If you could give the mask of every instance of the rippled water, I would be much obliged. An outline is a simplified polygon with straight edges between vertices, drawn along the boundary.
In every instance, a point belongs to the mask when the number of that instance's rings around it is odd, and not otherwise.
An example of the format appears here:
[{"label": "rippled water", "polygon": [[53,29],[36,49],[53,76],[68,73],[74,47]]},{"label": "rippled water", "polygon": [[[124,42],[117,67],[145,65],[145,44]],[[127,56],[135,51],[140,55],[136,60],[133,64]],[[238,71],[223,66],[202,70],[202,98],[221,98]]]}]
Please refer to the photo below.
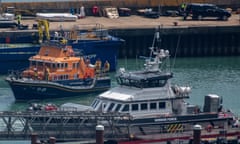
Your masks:
[{"label": "rippled water", "polygon": [[[187,102],[197,104],[202,106],[204,101],[204,96],[208,94],[217,94],[223,97],[223,102],[224,106],[230,109],[234,112],[240,115],[240,95],[239,97],[240,89],[240,57],[213,57],[211,58],[177,58],[173,67],[172,66],[172,71],[174,75],[172,82],[174,84],[186,86],[190,86],[192,88],[191,97]],[[0,78],[0,110],[22,110],[27,107],[29,102],[15,102],[14,97],[10,89],[7,84],[4,80],[4,74]],[[55,99],[40,101],[44,103],[50,102],[57,104],[61,104],[67,102],[78,102],[84,104],[90,104],[93,99],[94,99],[95,95],[86,95],[88,96],[73,98]],[[143,64],[143,60],[135,60],[133,59],[129,60],[125,60],[121,59],[123,60],[119,60],[119,67],[124,67],[131,70],[135,69],[139,69]],[[116,82],[114,78],[114,73],[111,74],[113,80],[112,85],[113,87],[116,86]],[[172,59],[171,63],[174,63]]]}]

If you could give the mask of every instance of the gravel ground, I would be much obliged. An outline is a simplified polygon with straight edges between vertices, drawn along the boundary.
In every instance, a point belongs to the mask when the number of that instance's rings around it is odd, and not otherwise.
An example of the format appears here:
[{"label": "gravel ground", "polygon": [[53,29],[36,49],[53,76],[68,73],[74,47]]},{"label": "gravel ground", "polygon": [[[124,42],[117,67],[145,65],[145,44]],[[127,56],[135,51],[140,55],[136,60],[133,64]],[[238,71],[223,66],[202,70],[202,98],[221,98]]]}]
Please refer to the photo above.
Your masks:
[{"label": "gravel ground", "polygon": [[[50,30],[59,30],[59,29],[61,25],[64,30],[69,30],[75,27],[84,28],[86,29],[98,23],[104,26],[104,28],[111,29],[118,29],[139,28],[154,28],[159,25],[161,25],[164,27],[185,27],[204,26],[202,27],[209,26],[240,26],[240,15],[234,14],[229,18],[229,20],[228,21],[224,21],[218,20],[211,18],[206,18],[201,21],[195,20],[191,20],[190,16],[187,20],[183,21],[182,17],[166,17],[162,16],[156,19],[147,18],[135,15],[133,15],[129,17],[120,17],[116,19],[111,19],[104,17],[98,17],[88,16],[84,18],[80,19],[79,19],[75,22],[50,22]],[[26,25],[27,24],[31,29],[31,26],[35,23],[37,23],[35,19],[31,19],[27,20],[22,20],[22,24]],[[177,26],[174,25],[174,23],[177,23]]]}]

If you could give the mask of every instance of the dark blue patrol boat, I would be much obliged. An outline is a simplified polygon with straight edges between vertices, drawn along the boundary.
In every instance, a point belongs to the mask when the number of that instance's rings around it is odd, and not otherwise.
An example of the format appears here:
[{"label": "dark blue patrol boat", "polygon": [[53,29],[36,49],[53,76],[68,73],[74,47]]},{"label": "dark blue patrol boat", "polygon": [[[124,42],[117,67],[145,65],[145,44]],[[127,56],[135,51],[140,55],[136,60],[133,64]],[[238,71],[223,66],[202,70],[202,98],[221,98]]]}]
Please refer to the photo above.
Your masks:
[{"label": "dark blue patrol boat", "polygon": [[[42,21],[38,23],[39,27],[40,27],[38,31],[32,35],[25,36],[16,32],[16,35],[0,38],[0,47],[1,45],[0,52],[0,73],[7,73],[8,70],[17,70],[25,68],[28,66],[28,58],[36,54],[39,50],[41,46],[38,42],[40,39],[40,43],[45,38],[42,33],[45,33],[47,39],[57,40],[66,39],[68,40],[68,44],[71,45],[76,55],[80,55],[83,56],[91,61],[91,63],[95,63],[97,60],[101,60],[103,62],[108,61],[110,65],[110,71],[116,70],[118,54],[119,49],[123,46],[124,40],[120,38],[110,35],[106,29],[101,26],[97,24],[93,26],[92,30],[81,30],[75,29],[69,32],[59,31],[52,34],[49,33],[47,21]],[[46,32],[43,31],[41,25],[44,25]]]}]

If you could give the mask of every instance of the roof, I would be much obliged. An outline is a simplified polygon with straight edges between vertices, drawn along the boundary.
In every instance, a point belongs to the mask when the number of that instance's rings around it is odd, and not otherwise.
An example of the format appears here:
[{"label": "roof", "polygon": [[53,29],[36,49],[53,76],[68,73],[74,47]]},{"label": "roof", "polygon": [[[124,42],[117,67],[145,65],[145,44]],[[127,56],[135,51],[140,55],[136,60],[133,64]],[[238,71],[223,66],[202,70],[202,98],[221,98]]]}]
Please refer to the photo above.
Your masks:
[{"label": "roof", "polygon": [[32,59],[36,60],[41,61],[54,63],[58,63],[72,61],[78,61],[81,59],[78,57],[65,57],[55,58],[57,57],[43,56],[37,55],[32,57],[31,56],[30,60],[34,60]]},{"label": "roof", "polygon": [[141,81],[151,80],[155,79],[158,80],[156,79],[161,80],[166,80],[170,78],[172,78],[173,74],[171,73],[165,73],[158,71],[152,72],[138,71],[134,71],[136,72],[132,72],[120,74],[119,73],[118,77],[123,78],[134,80]]},{"label": "roof", "polygon": [[144,89],[132,87],[124,86],[118,86],[107,91],[103,93],[98,96],[100,99],[102,98],[114,100],[119,101],[125,101],[123,102],[132,101],[140,101],[149,100],[162,99],[173,98],[174,96],[173,91],[168,86],[170,85],[166,84],[167,85],[163,87],[149,88],[144,88]]}]

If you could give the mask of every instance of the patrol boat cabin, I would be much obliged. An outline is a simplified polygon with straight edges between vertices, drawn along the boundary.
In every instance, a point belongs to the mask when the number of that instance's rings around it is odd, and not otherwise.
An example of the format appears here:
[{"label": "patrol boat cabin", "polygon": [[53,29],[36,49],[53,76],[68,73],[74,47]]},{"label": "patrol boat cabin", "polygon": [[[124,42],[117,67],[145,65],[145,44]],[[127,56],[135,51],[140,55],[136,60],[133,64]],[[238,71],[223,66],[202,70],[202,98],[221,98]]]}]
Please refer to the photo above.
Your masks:
[{"label": "patrol boat cabin", "polygon": [[[170,55],[168,51],[161,50],[158,52],[153,52],[157,56],[153,59],[147,59],[145,65],[145,69],[140,71],[127,72],[122,67],[116,77],[119,86],[111,89],[101,94],[96,98],[92,104],[93,109],[97,111],[112,112],[130,113],[134,117],[146,117],[167,116],[175,114],[182,114],[186,113],[186,107],[189,105],[182,100],[185,98],[189,98],[190,87],[172,87],[170,83],[170,79],[174,75],[172,73],[159,68],[159,66],[164,67],[168,65],[168,63],[163,62],[164,58],[167,62]],[[176,89],[180,89],[178,93],[176,93]]]}]

